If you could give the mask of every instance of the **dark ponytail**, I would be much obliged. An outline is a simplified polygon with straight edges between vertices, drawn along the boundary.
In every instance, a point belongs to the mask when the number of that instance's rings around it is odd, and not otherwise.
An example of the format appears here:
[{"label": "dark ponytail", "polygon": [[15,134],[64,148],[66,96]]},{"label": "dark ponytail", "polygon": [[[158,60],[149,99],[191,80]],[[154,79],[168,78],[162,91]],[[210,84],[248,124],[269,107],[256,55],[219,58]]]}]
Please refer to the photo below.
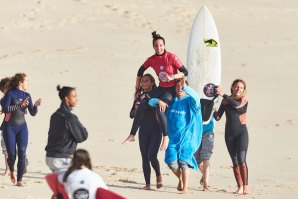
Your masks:
[{"label": "dark ponytail", "polygon": [[60,85],[57,85],[56,89],[57,89],[59,97],[62,101],[66,98],[65,97],[69,96],[69,95],[71,91],[75,90],[75,88],[71,87],[63,86],[62,89]]},{"label": "dark ponytail", "polygon": [[165,46],[165,39],[164,38],[159,35],[161,34],[157,34],[155,30],[154,32],[152,32],[153,41],[152,42],[154,47],[154,42],[157,40],[161,39],[163,42]]}]

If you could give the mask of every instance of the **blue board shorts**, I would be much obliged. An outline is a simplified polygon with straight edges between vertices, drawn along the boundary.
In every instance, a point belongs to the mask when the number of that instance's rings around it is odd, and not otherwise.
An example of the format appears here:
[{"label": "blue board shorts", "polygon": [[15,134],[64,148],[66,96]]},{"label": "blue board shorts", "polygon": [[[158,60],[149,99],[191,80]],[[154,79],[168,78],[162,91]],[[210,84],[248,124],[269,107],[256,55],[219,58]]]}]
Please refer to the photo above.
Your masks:
[{"label": "blue board shorts", "polygon": [[214,133],[207,133],[209,132],[202,134],[202,140],[201,144],[199,148],[195,153],[194,155],[198,165],[203,161],[201,160],[208,160],[210,159],[213,152],[214,144]]}]

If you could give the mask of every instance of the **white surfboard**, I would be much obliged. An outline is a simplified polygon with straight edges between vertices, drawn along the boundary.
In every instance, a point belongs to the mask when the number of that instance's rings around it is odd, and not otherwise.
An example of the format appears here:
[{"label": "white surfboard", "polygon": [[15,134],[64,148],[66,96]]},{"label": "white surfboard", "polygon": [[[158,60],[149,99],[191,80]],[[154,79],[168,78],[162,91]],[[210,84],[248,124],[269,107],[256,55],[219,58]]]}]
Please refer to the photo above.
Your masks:
[{"label": "white surfboard", "polygon": [[[221,79],[221,58],[220,45],[218,33],[215,23],[212,16],[207,7],[203,6],[198,12],[194,20],[190,34],[189,41],[187,58],[188,76],[188,80],[190,87],[197,91],[202,99],[212,100],[212,97],[208,97],[204,94],[203,89],[209,82],[219,86]],[[205,124],[210,121],[211,115],[208,121],[204,121]]]}]

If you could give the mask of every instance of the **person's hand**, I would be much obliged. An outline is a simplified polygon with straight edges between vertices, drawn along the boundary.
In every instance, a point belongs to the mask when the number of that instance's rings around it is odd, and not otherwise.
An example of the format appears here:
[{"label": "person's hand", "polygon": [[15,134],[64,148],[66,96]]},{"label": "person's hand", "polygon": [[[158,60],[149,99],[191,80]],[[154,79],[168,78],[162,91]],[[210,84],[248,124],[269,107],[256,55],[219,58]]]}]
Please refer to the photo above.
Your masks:
[{"label": "person's hand", "polygon": [[166,103],[161,100],[160,99],[157,103],[159,106],[161,112],[165,112],[165,111],[168,106]]},{"label": "person's hand", "polygon": [[135,141],[134,135],[129,135],[126,139],[126,140],[121,143],[124,144],[129,144],[127,143],[131,142]]},{"label": "person's hand", "polygon": [[161,145],[160,150],[166,150],[168,146],[169,140],[168,136],[163,136],[163,140]]},{"label": "person's hand", "polygon": [[24,108],[28,106],[29,104],[29,97],[26,97],[21,103],[21,107]]},{"label": "person's hand", "polygon": [[165,78],[165,79],[167,82],[175,80],[175,76],[173,75],[169,75],[167,74]]},{"label": "person's hand", "polygon": [[36,100],[36,102],[34,104],[35,107],[37,107],[41,105],[42,99],[40,99]]},{"label": "person's hand", "polygon": [[134,110],[137,110],[139,106],[140,102],[138,100],[135,104],[134,108],[136,109]]}]

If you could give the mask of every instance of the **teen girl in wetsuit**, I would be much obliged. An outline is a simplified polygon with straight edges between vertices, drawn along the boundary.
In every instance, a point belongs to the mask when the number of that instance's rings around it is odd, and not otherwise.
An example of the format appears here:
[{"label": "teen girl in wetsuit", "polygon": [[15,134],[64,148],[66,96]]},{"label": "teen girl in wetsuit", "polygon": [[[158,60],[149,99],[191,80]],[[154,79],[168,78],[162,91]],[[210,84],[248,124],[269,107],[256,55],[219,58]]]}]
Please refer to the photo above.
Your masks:
[{"label": "teen girl in wetsuit", "polygon": [[[149,108],[145,110],[143,121],[141,121],[139,132],[139,145],[142,157],[142,163],[144,176],[146,185],[143,189],[150,190],[150,179],[151,171],[150,162],[156,174],[156,180],[157,184],[156,185],[158,189],[162,187],[162,179],[160,171],[160,166],[157,157],[162,138],[161,129],[156,116],[156,112],[154,108]],[[148,97],[152,94],[153,90],[156,86],[154,77],[149,74],[145,74],[142,78],[141,82],[142,88],[142,92],[140,98]],[[138,108],[138,104],[141,99],[138,99],[134,101],[130,114],[130,118],[134,118]],[[134,138],[135,135],[130,135]]]},{"label": "teen girl in wetsuit", "polygon": [[[143,76],[144,71],[150,67],[152,67],[158,77],[160,82],[159,87],[155,88],[153,92],[151,97],[158,98],[163,101],[169,105],[172,101],[175,94],[175,79],[179,79],[183,77],[189,75],[186,69],[176,55],[165,50],[165,39],[158,34],[154,31],[152,34],[153,38],[153,47],[155,51],[155,54],[148,58],[144,63],[139,69],[137,75],[136,83],[135,87],[137,92],[138,88],[139,90],[141,77]],[[142,100],[136,113],[131,130],[130,134],[132,135],[136,133],[144,116],[144,112],[149,106],[147,100]],[[162,131],[164,137],[163,142],[161,149],[166,149],[168,144],[167,129],[167,121],[165,113],[158,108],[156,108],[158,118]],[[134,140],[129,140],[130,136],[127,141],[132,141]],[[177,72],[180,71],[180,73]]]},{"label": "teen girl in wetsuit", "polygon": [[[14,184],[17,180],[17,186],[23,186],[22,182],[22,178],[24,173],[26,154],[26,150],[28,142],[28,130],[24,115],[27,113],[27,108],[32,116],[35,116],[37,112],[37,108],[41,103],[40,99],[36,101],[33,106],[32,100],[30,94],[26,92],[28,84],[27,75],[23,73],[18,73],[12,78],[11,83],[11,88],[6,94],[2,103],[3,110],[6,115],[5,118],[6,123],[3,128],[3,135],[5,143],[7,149],[8,157],[7,161],[11,174],[11,180]],[[16,145],[18,149],[17,179],[16,178],[14,170],[14,166],[16,158]]]},{"label": "teen girl in wetsuit", "polygon": [[225,140],[227,148],[233,163],[233,169],[236,181],[237,181],[238,189],[235,193],[238,194],[248,194],[249,192],[247,187],[248,183],[248,174],[246,160],[246,156],[248,148],[248,141],[249,143],[248,133],[246,125],[246,115],[248,103],[246,96],[245,98],[246,88],[246,83],[242,79],[237,79],[232,83],[231,90],[231,96],[225,95],[218,86],[217,90],[217,94],[223,97],[223,99],[218,111],[214,111],[214,117],[218,122],[225,111],[226,116],[225,135]]}]

